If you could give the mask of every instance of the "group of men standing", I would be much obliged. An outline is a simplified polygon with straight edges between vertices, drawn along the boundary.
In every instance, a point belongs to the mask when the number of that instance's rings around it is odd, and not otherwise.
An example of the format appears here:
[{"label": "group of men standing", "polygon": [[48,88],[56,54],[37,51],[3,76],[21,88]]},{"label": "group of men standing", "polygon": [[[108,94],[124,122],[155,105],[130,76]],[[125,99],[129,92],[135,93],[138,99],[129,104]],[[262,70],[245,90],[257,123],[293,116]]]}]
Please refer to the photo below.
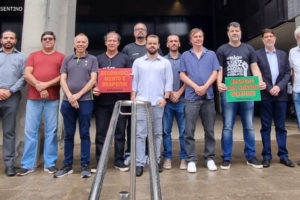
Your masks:
[{"label": "group of men standing", "polygon": [[[172,143],[171,134],[174,116],[178,124],[180,147],[180,168],[192,173],[197,172],[197,152],[195,142],[195,132],[198,115],[201,117],[205,137],[204,158],[208,169],[212,171],[218,170],[215,161],[215,143],[214,128],[216,115],[213,86],[215,82],[220,93],[223,120],[222,141],[223,160],[220,169],[229,169],[231,165],[233,144],[233,127],[238,113],[242,121],[245,146],[244,153],[248,164],[256,168],[269,167],[272,160],[270,136],[272,120],[274,120],[280,163],[293,168],[293,162],[289,160],[286,145],[287,132],[285,126],[287,103],[287,87],[291,73],[290,64],[294,70],[294,83],[299,85],[300,71],[298,46],[290,51],[290,63],[286,53],[275,48],[276,36],[272,30],[266,28],[261,35],[265,48],[256,51],[249,45],[241,42],[241,28],[239,23],[231,22],[227,28],[229,42],[219,47],[216,52],[209,50],[203,46],[204,34],[203,29],[195,28],[190,31],[189,38],[192,49],[179,54],[180,40],[178,35],[169,35],[166,44],[170,52],[163,58],[161,54],[159,37],[153,34],[147,35],[147,26],[138,22],[134,27],[135,42],[125,46],[121,53],[118,49],[121,39],[120,35],[113,31],[106,34],[104,38],[106,52],[96,57],[87,53],[88,37],[81,32],[74,39],[74,54],[66,57],[54,49],[56,38],[54,33],[50,31],[44,32],[41,37],[42,49],[29,55],[28,59],[14,48],[17,40],[15,32],[8,30],[1,34],[0,65],[0,114],[3,126],[3,153],[6,174],[13,177],[16,173],[14,166],[15,136],[16,116],[21,95],[20,90],[26,81],[28,85],[28,98],[26,106],[25,135],[25,145],[19,175],[25,175],[34,171],[37,152],[39,127],[43,114],[45,127],[44,158],[44,170],[58,178],[72,173],[74,138],[78,118],[81,146],[81,178],[91,177],[90,162],[90,121],[94,111],[96,120],[96,162],[100,158],[102,150],[115,102],[119,100],[136,100],[149,101],[152,106],[152,127],[154,135],[155,154],[159,170],[172,168]],[[253,75],[258,77],[262,98],[260,103],[261,131],[263,146],[263,162],[259,162],[256,157],[253,121],[254,102],[227,102],[226,93],[225,77],[243,77]],[[133,77],[131,93],[102,93],[97,86],[97,73],[99,68],[114,69],[114,68],[132,68]],[[114,140],[115,155],[114,166],[121,171],[128,171],[130,152],[130,117],[121,115],[118,120]],[[146,152],[147,122],[145,115],[138,115],[136,131],[136,175],[141,176],[147,160]],[[61,109],[65,129],[63,166],[59,171],[56,167],[57,153],[57,125],[60,94],[60,85],[64,93]],[[164,158],[163,165],[161,165],[161,142],[164,148],[162,154]],[[295,38],[300,41],[300,30],[296,29]],[[298,98],[297,93],[298,87],[294,88],[295,105]],[[127,149],[125,154],[125,142],[126,124],[127,126]],[[145,112],[144,107],[138,107],[138,112]],[[297,114],[300,113],[300,106],[296,105]]]}]

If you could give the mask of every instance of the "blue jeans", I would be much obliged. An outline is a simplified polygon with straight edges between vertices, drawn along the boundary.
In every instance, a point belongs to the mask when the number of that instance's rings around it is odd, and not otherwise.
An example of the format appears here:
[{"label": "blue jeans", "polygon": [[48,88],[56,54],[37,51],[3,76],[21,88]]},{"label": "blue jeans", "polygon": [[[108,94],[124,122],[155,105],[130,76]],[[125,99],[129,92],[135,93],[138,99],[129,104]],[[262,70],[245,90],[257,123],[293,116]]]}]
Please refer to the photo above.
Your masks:
[{"label": "blue jeans", "polygon": [[286,146],[287,132],[285,126],[286,115],[287,103],[286,101],[279,101],[275,99],[267,99],[269,100],[264,100],[260,102],[260,106],[261,126],[261,135],[262,139],[263,147],[262,155],[264,159],[272,159],[271,148],[271,133],[272,119],[274,119],[275,128],[277,144],[278,144],[278,154],[277,154],[280,158],[281,159],[288,158],[288,152]]},{"label": "blue jeans", "polygon": [[90,164],[90,148],[91,144],[90,139],[90,123],[92,115],[93,109],[93,100],[88,100],[86,101],[78,101],[79,105],[78,109],[73,108],[68,101],[63,101],[61,107],[61,112],[63,116],[64,126],[65,131],[64,146],[64,166],[72,165],[73,163],[74,136],[75,134],[77,117],[79,122],[79,130],[81,142],[81,159],[80,161],[81,165]]},{"label": "blue jeans", "polygon": [[226,94],[224,91],[221,95],[221,101],[223,121],[222,138],[221,144],[222,142],[223,159],[231,161],[232,160],[233,136],[233,129],[237,113],[239,113],[243,127],[243,135],[245,144],[244,151],[245,156],[247,160],[251,160],[255,155],[255,135],[253,125],[253,120],[254,102],[250,101],[246,102],[226,102]]},{"label": "blue jeans", "polygon": [[[147,124],[146,115],[137,115],[136,134],[136,166],[143,166],[146,162],[145,149],[146,145],[147,129]],[[154,145],[155,153],[157,161],[158,163],[160,160],[160,152],[162,137],[162,120],[164,109],[163,107],[156,106],[152,106],[152,128],[154,141]],[[137,113],[145,113],[146,111],[147,110],[143,107],[137,107]]]},{"label": "blue jeans", "polygon": [[25,127],[25,144],[23,156],[21,162],[22,167],[28,169],[33,169],[35,165],[37,153],[38,143],[38,137],[39,129],[42,117],[42,113],[44,113],[45,134],[44,151],[44,167],[47,168],[54,166],[58,156],[57,141],[57,130],[58,114],[59,100],[27,100],[26,110]]},{"label": "blue jeans", "polygon": [[204,131],[205,140],[204,155],[205,160],[214,159],[215,153],[215,143],[214,130],[215,118],[216,114],[215,109],[214,99],[205,99],[201,100],[185,100],[184,104],[185,116],[185,131],[184,138],[186,153],[186,162],[197,162],[197,154],[194,136],[198,117],[201,117],[202,124]]},{"label": "blue jeans", "polygon": [[298,124],[299,130],[300,128],[300,93],[297,93],[293,92],[294,103],[297,116]]},{"label": "blue jeans", "polygon": [[163,122],[163,140],[164,150],[161,154],[167,159],[172,159],[172,141],[171,134],[173,123],[174,116],[175,116],[177,123],[179,132],[180,150],[179,154],[180,158],[181,159],[185,159],[186,154],[184,146],[184,139],[183,137],[185,130],[184,107],[184,103],[185,102],[181,101],[177,103],[169,102],[167,103],[164,109]]}]

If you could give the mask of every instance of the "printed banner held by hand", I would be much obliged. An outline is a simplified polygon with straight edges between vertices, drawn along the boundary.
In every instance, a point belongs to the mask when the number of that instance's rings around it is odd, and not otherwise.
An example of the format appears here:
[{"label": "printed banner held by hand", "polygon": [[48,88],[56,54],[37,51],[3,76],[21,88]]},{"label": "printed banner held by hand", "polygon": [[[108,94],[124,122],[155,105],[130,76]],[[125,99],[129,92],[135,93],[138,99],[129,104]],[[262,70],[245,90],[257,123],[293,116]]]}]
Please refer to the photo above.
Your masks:
[{"label": "printed banner held by hand", "polygon": [[103,93],[127,93],[132,91],[132,69],[130,68],[122,68],[106,69],[102,69],[100,68],[98,72],[98,87],[100,92]]},{"label": "printed banner held by hand", "polygon": [[226,77],[225,80],[225,84],[227,88],[226,93],[226,101],[229,102],[233,102],[254,101],[259,101],[261,100],[261,96],[259,86],[259,81],[257,76],[249,76],[245,77]]}]

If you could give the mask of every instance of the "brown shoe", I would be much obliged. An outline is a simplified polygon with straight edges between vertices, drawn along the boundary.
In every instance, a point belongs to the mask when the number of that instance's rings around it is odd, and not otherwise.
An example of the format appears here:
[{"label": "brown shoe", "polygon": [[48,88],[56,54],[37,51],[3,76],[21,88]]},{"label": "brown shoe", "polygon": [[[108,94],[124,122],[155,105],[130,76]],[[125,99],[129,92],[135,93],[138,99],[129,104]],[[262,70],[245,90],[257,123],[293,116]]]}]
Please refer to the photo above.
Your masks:
[{"label": "brown shoe", "polygon": [[171,169],[172,167],[171,159],[165,159],[163,164],[163,168],[166,169]]},{"label": "brown shoe", "polygon": [[179,169],[180,168],[182,170],[186,170],[187,168],[187,164],[185,160],[183,159],[182,158],[180,165]]}]

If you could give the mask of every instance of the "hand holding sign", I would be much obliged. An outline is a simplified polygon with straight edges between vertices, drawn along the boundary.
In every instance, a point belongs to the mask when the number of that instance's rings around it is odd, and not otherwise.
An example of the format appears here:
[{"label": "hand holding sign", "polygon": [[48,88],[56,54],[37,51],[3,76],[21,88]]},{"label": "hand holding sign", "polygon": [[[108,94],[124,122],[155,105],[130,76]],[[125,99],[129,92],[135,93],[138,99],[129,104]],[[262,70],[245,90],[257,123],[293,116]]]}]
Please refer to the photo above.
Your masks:
[{"label": "hand holding sign", "polygon": [[262,90],[266,89],[266,83],[264,82],[259,82],[259,86],[260,90]]},{"label": "hand holding sign", "polygon": [[99,89],[100,88],[96,87],[94,88],[93,89],[93,95],[98,96],[101,94]]},{"label": "hand holding sign", "polygon": [[225,92],[227,89],[226,85],[223,83],[219,83],[218,86],[218,91],[221,92]]}]

